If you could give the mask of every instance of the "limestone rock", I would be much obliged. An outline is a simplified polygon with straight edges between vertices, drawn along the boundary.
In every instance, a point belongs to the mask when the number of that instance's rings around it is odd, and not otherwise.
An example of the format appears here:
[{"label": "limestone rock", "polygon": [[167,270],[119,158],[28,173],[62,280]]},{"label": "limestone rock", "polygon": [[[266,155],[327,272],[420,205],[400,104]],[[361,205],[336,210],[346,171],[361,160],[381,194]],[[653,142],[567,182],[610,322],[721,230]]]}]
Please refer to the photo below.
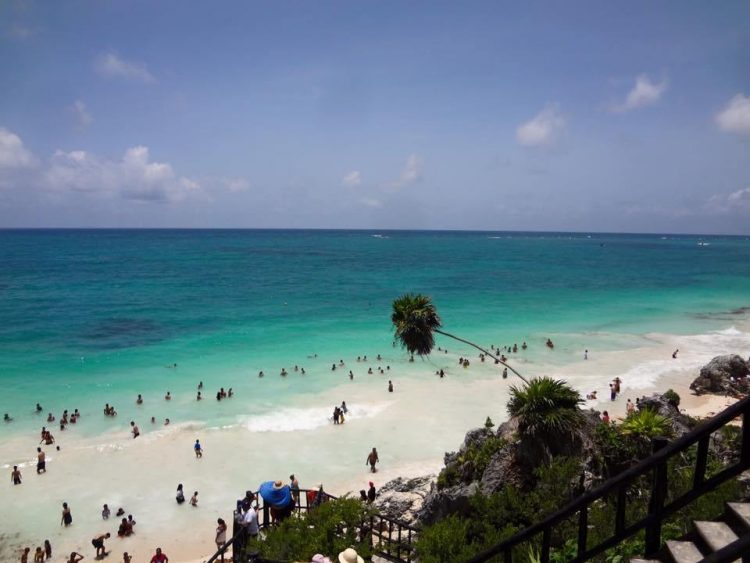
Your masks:
[{"label": "limestone rock", "polygon": [[436,475],[428,475],[410,479],[398,478],[388,482],[380,488],[373,506],[382,514],[388,517],[411,525],[415,524],[419,512],[436,479]]},{"label": "limestone rock", "polygon": [[750,366],[738,355],[717,356],[701,369],[699,376],[691,383],[690,388],[697,394],[711,393],[735,396],[750,392]]},{"label": "limestone rock", "polygon": [[418,519],[420,524],[429,525],[452,514],[463,515],[467,513],[470,506],[470,499],[478,490],[479,484],[477,481],[467,484],[462,483],[458,485],[438,490],[437,486],[433,486],[426,498],[422,507],[418,514]]},{"label": "limestone rock", "polygon": [[672,426],[674,436],[678,437],[690,431],[693,426],[689,417],[680,413],[679,409],[670,402],[667,397],[661,394],[655,393],[648,397],[644,396],[638,400],[638,410],[649,409],[653,410],[658,414],[668,419]]}]

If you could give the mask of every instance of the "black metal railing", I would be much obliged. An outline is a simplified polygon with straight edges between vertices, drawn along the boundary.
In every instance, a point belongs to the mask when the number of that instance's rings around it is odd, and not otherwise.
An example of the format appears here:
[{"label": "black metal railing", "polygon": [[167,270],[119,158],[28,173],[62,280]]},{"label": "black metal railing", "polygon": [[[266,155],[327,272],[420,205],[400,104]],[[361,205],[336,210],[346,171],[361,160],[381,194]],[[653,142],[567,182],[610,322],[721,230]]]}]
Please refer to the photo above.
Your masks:
[{"label": "black metal railing", "polygon": [[[357,527],[361,539],[370,543],[373,554],[400,563],[410,563],[414,557],[414,542],[417,536],[417,529],[399,521],[376,513],[371,515]],[[259,558],[248,554],[244,530],[238,525],[235,512],[233,520],[233,537],[224,544],[206,563],[220,563],[231,549],[235,561],[249,561],[253,563],[282,563]],[[316,500],[317,490],[300,489],[299,499],[294,512],[302,514],[324,502],[338,498],[325,492],[322,500]],[[270,511],[270,506],[264,503],[262,497],[256,493],[259,530],[266,530],[274,524]]]},{"label": "black metal railing", "polygon": [[750,533],[747,533],[733,542],[702,559],[699,563],[731,563],[740,560],[744,563],[750,563]]},{"label": "black metal railing", "polygon": [[[661,526],[666,519],[689,504],[750,467],[750,396],[736,403],[671,443],[664,438],[654,440],[654,454],[584,494],[547,518],[470,559],[468,563],[483,563],[501,555],[505,563],[513,563],[514,549],[541,536],[540,562],[549,563],[554,528],[567,520],[577,518],[577,552],[571,562],[582,562],[593,558],[639,532],[644,531],[646,556],[652,556],[661,549]],[[738,459],[710,477],[706,476],[710,440],[713,433],[742,416],[740,453]],[[692,484],[687,491],[666,502],[669,478],[667,463],[697,443],[697,447]],[[589,545],[589,533],[588,511],[592,503],[615,500],[615,521],[611,535],[593,545]],[[647,514],[631,524],[626,523],[627,490],[639,480],[651,475],[651,485]]]}]

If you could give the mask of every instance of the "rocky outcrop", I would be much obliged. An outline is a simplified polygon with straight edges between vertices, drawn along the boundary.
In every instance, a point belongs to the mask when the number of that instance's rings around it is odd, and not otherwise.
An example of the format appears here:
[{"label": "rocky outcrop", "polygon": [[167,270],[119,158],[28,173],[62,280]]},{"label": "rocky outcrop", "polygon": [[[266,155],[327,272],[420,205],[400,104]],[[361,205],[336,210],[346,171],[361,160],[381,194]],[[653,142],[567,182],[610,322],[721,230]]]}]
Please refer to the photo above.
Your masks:
[{"label": "rocky outcrop", "polygon": [[431,475],[409,479],[397,478],[387,483],[379,489],[377,497],[373,504],[380,514],[400,521],[410,525],[416,525],[417,514],[422,508],[425,498],[433,486],[436,476]]},{"label": "rocky outcrop", "polygon": [[694,425],[690,417],[680,413],[678,406],[665,395],[654,393],[649,397],[643,396],[637,402],[637,406],[638,410],[649,409],[668,419],[672,427],[673,432],[673,436],[678,437],[690,431]]},{"label": "rocky outcrop", "polygon": [[709,393],[736,396],[747,394],[750,390],[750,366],[737,354],[714,357],[707,365],[702,368],[698,377],[691,383],[690,388],[697,394]]},{"label": "rocky outcrop", "polygon": [[452,514],[465,514],[469,510],[471,497],[478,492],[487,495],[500,491],[504,486],[510,484],[523,489],[532,483],[535,469],[548,460],[555,456],[578,457],[586,460],[591,456],[595,447],[593,438],[595,426],[602,423],[596,411],[585,411],[579,430],[573,435],[563,435],[544,441],[528,437],[519,436],[517,422],[514,418],[500,425],[496,431],[486,428],[478,428],[468,432],[459,451],[445,454],[445,467],[427,496],[418,515],[419,523],[430,524]]},{"label": "rocky outcrop", "polygon": [[479,487],[479,483],[475,482],[469,483],[462,483],[446,488],[438,488],[434,483],[422,506],[416,517],[420,525],[428,525],[440,520],[452,514],[465,515],[469,510],[471,497],[477,493]]}]

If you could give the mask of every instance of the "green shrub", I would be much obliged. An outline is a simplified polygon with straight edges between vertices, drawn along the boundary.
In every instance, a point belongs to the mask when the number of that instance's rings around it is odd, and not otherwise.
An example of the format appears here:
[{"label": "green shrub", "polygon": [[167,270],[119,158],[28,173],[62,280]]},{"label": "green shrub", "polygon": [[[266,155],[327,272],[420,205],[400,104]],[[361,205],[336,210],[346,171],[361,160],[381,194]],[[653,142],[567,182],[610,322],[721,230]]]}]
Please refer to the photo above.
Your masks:
[{"label": "green shrub", "polygon": [[370,558],[371,550],[367,536],[361,541],[358,525],[368,520],[372,510],[357,499],[344,497],[321,504],[304,515],[290,517],[281,524],[270,529],[264,539],[259,545],[261,553],[264,557],[279,560],[309,561],[315,553],[327,554],[332,557],[349,547],[354,547],[360,555],[366,559]]},{"label": "green shrub", "polygon": [[489,416],[488,415],[484,425],[484,426],[486,429],[490,429],[494,427],[495,425]]},{"label": "green shrub", "polygon": [[663,395],[669,404],[675,408],[678,408],[680,403],[680,396],[672,389],[668,389]]}]

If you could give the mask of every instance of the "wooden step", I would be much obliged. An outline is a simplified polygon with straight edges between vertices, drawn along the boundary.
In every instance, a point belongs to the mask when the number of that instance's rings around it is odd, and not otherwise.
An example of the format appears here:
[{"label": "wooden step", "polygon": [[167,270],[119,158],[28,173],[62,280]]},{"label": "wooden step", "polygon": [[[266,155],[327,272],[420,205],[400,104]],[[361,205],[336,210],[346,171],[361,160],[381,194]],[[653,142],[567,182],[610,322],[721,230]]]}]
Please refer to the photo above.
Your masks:
[{"label": "wooden step", "polygon": [[716,551],[724,547],[737,540],[738,538],[728,525],[722,522],[697,521],[694,523],[698,533],[702,539],[709,547],[712,551]]},{"label": "wooden step", "polygon": [[730,502],[727,505],[730,511],[737,521],[750,530],[750,504],[746,503]]},{"label": "wooden step", "polygon": [[695,544],[688,541],[682,541],[668,540],[666,543],[669,553],[675,563],[696,563],[702,560],[704,557]]}]

